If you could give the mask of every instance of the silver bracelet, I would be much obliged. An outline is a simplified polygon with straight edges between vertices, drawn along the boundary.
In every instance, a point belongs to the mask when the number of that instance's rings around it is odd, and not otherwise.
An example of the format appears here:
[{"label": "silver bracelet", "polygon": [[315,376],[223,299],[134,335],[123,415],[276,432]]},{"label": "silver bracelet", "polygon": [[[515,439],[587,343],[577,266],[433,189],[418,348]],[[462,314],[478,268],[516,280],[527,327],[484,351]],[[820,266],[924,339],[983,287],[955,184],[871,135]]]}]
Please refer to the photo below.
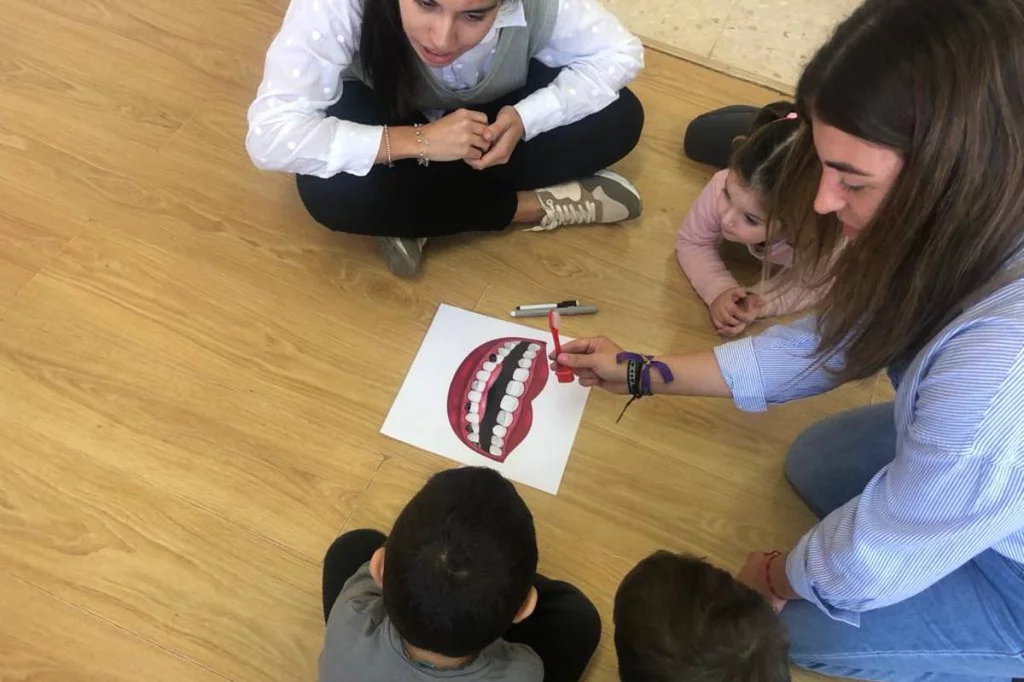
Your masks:
[{"label": "silver bracelet", "polygon": [[418,155],[418,164],[425,167],[429,165],[429,161],[426,148],[431,143],[426,138],[422,128],[422,124],[414,123],[413,126],[419,150]]},{"label": "silver bracelet", "polygon": [[386,160],[386,164],[389,168],[393,168],[392,152],[388,125],[383,125],[383,132],[385,144]]}]

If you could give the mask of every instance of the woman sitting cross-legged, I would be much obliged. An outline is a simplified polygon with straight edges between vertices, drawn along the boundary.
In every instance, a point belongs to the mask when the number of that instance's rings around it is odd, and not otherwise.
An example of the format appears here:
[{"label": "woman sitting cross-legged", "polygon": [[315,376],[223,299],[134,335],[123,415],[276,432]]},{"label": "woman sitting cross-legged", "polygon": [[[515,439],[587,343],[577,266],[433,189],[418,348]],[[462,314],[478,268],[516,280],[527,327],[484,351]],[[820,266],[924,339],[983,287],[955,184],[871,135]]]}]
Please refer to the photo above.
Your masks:
[{"label": "woman sitting cross-legged", "polygon": [[268,50],[263,82],[249,111],[247,149],[257,167],[297,173],[299,194],[312,217],[332,230],[374,236],[392,272],[409,277],[418,271],[426,238],[472,231],[498,231],[516,222],[542,230],[570,224],[613,223],[635,218],[642,211],[639,193],[627,180],[604,169],[629,153],[638,141],[645,117],[639,100],[625,87],[643,67],[643,47],[597,0],[292,0],[280,31]]}]

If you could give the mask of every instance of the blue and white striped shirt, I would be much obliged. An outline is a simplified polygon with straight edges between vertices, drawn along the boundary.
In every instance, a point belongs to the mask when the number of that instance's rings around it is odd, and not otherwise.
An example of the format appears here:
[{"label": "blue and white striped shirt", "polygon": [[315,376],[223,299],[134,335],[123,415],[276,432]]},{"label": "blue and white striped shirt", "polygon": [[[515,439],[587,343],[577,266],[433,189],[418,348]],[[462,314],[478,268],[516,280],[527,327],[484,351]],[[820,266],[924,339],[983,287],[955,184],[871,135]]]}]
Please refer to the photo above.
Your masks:
[{"label": "blue and white striped shirt", "polygon": [[[871,480],[860,495],[839,508],[805,534],[789,556],[786,573],[796,592],[836,619],[859,625],[859,613],[897,603],[926,589],[988,548],[1024,564],[1024,280],[1013,281],[972,307],[945,328],[905,367],[889,369],[896,390],[895,421],[898,437],[895,458]],[[815,364],[813,353],[818,343],[813,317],[718,347],[715,355],[738,408],[747,411],[766,411],[768,403],[781,403],[826,392],[838,384],[823,367],[807,371]]]}]

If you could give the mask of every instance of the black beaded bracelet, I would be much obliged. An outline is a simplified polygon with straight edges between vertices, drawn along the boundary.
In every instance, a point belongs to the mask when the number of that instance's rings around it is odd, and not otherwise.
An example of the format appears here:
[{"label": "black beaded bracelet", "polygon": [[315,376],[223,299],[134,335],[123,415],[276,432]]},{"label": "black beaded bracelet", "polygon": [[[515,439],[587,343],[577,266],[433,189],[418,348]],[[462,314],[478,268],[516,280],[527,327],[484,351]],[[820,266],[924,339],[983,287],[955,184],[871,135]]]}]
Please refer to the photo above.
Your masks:
[{"label": "black beaded bracelet", "polygon": [[641,397],[642,393],[642,386],[641,382],[642,374],[642,363],[638,360],[630,358],[627,362],[627,379],[626,383],[627,389],[632,396],[637,397]]},{"label": "black beaded bracelet", "polygon": [[626,385],[631,397],[615,422],[618,423],[630,405],[637,399],[653,394],[649,371],[653,368],[657,370],[666,384],[675,380],[671,370],[665,363],[655,360],[653,356],[627,352],[622,352],[616,355],[616,362],[621,364],[624,360],[627,364],[626,373]]}]

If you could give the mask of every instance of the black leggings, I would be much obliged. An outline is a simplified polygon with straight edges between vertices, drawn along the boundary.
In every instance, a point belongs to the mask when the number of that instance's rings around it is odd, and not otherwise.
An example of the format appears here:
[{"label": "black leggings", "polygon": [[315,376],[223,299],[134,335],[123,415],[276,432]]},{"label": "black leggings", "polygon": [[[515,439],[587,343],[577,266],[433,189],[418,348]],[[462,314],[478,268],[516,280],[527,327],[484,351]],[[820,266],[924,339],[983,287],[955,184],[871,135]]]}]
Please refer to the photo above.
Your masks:
[{"label": "black leggings", "polygon": [[760,112],[761,108],[744,105],[732,105],[703,114],[694,119],[687,127],[684,139],[684,154],[693,160],[719,168],[728,167],[732,149],[732,140],[738,136],[749,134],[755,119]]},{"label": "black leggings", "polygon": [[[601,622],[597,610],[584,594],[570,584],[545,578],[538,575],[534,584],[539,595],[535,612],[519,624],[513,625],[504,637],[506,641],[525,644],[535,651],[544,663],[544,682],[577,682],[585,670],[599,642],[601,634]],[[384,543],[386,538],[382,533],[372,530],[355,530],[338,537],[328,550],[324,560],[323,581],[323,606],[325,621],[344,584]]]},{"label": "black leggings", "polygon": [[[393,169],[379,163],[364,177],[342,172],[328,179],[299,175],[297,180],[300,197],[313,218],[334,231],[377,236],[430,237],[473,231],[497,231],[509,226],[517,208],[517,191],[551,186],[591,175],[623,158],[638,143],[644,120],[643,106],[631,91],[623,88],[618,99],[609,106],[577,122],[551,130],[517,146],[507,164],[478,171],[460,161],[419,166],[415,158],[395,162]],[[345,82],[341,99],[326,111],[327,115],[363,124],[378,125],[384,120],[379,114],[373,91],[359,81]],[[549,84],[560,71],[532,61],[526,86],[493,103],[472,108],[486,113],[492,122],[500,109]],[[404,123],[426,123],[421,116]]]}]

